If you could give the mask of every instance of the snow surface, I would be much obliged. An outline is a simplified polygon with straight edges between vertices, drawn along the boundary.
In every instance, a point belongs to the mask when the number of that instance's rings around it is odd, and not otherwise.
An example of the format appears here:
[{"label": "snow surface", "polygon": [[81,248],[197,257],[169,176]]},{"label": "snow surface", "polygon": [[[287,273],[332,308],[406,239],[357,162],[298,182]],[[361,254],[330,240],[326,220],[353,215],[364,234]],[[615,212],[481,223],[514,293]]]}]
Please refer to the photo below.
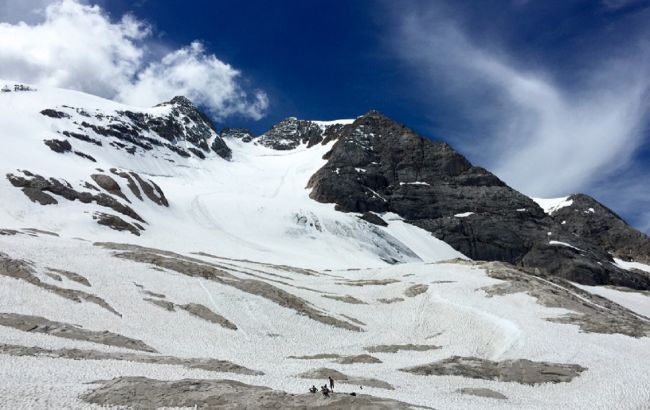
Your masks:
[{"label": "snow surface", "polygon": [[650,319],[650,293],[628,290],[618,290],[613,288],[602,286],[588,286],[575,283],[573,284],[582,289],[606,298],[611,300],[638,314]]},{"label": "snow surface", "polygon": [[[0,203],[0,226],[6,228],[36,227],[71,237],[82,237],[92,240],[136,241],[147,246],[218,253],[223,256],[279,263],[289,260],[304,267],[335,268],[384,265],[386,260],[411,261],[432,260],[431,255],[442,255],[443,260],[463,256],[417,226],[400,224],[381,230],[354,215],[334,211],[334,204],[322,204],[310,199],[306,186],[309,179],[326,161],[321,158],[334,144],[307,149],[304,145],[290,151],[280,151],[235,140],[227,141],[234,153],[230,163],[212,153],[207,160],[185,158],[155,149],[144,154],[131,155],[108,146],[99,147],[71,139],[72,147],[97,158],[96,164],[71,154],[56,154],[43,144],[42,139],[57,137],[56,131],[75,129],[74,120],[92,122],[93,118],[52,119],[38,113],[45,108],[60,109],[69,113],[62,106],[82,107],[91,114],[97,109],[110,114],[127,109],[155,114],[168,112],[170,106],[147,109],[126,106],[78,92],[42,87],[38,92],[0,94],[0,139],[3,149],[0,171],[2,175],[22,169],[47,177],[62,178],[75,185],[87,180],[99,167],[105,170],[114,167],[137,171],[161,186],[171,205],[169,209],[136,199],[120,178],[115,177],[137,213],[149,223],[141,238],[111,231],[96,224],[91,217],[93,211],[107,210],[93,204],[85,205],[60,199],[60,205],[44,207],[33,203],[5,179],[0,180],[0,196],[9,199]],[[419,247],[419,259],[391,234],[393,228],[398,230],[401,238],[412,243],[424,241]],[[336,120],[320,124],[347,123],[353,120]]]},{"label": "snow surface", "polygon": [[550,242],[549,240],[549,244],[552,245],[562,246],[569,247],[582,252],[582,250],[568,243],[560,241],[551,240]]},{"label": "snow surface", "polygon": [[469,212],[459,213],[454,215],[454,217],[461,218],[469,217],[470,216],[474,214],[474,212],[473,212],[467,211]]},{"label": "snow surface", "polygon": [[573,200],[568,199],[569,195],[565,197],[555,198],[537,198],[531,197],[531,199],[537,203],[544,211],[546,214],[551,215],[556,211],[562,208],[570,206],[573,204]]},{"label": "snow surface", "polygon": [[[75,118],[56,120],[39,115],[40,110],[65,105],[110,113],[124,109],[164,114],[166,106],[142,110],[73,91],[43,88],[33,93],[0,93],[0,176],[23,168],[46,177],[63,178],[77,188],[98,168],[118,167],[137,172],[159,184],[170,201],[169,209],[136,199],[120,178],[116,179],[138,213],[148,222],[141,237],[99,226],[91,218],[92,212],[106,208],[63,200],[57,206],[36,205],[4,178],[0,179],[0,228],[38,228],[58,233],[61,237],[0,236],[0,251],[12,258],[30,261],[42,282],[86,291],[103,298],[124,316],[119,317],[91,303],[76,303],[19,280],[0,276],[0,312],[36,315],[94,330],[107,330],[144,341],[166,356],[221,358],[266,373],[261,377],[187,369],[179,366],[0,355],[0,408],[100,408],[83,403],[77,397],[92,388],[93,381],[131,375],[162,379],[225,378],[297,393],[320,381],[298,379],[294,375],[319,367],[330,367],[354,376],[377,378],[392,384],[395,390],[364,387],[364,393],[442,409],[644,408],[650,400],[648,339],[580,332],[577,326],[546,321],[567,313],[564,309],[544,307],[524,292],[489,297],[481,288],[503,282],[489,277],[483,269],[466,263],[438,262],[464,256],[425,231],[407,223],[394,213],[380,215],[389,225],[381,228],[308,198],[307,180],[324,162],[322,156],[331,146],[300,147],[284,152],[229,139],[234,156],[229,163],[212,153],[207,160],[184,158],[156,150],[133,156],[120,151],[71,140],[73,147],[98,159],[96,164],[70,154],[55,154],[41,140],[57,136],[57,131],[73,128]],[[269,300],[220,283],[114,257],[111,252],[92,245],[95,241],[127,242],[172,251],[222,265],[227,272],[239,278],[261,280],[301,298],[325,314],[347,321],[346,316],[362,321],[364,332],[353,332],[320,323]],[[494,360],[521,359],[579,364],[589,369],[571,382],[535,386],[451,376],[418,376],[397,370],[454,356],[472,356]],[[286,357],[323,353],[364,354],[366,345],[411,343],[439,345],[440,349],[420,352],[374,353],[383,363],[342,365],[323,360],[295,360]],[[122,353],[123,349],[0,327],[0,343],[49,348],[78,348]],[[136,283],[148,291],[164,294],[171,303],[201,303],[239,326],[234,332],[180,311],[170,312],[146,302]],[[43,274],[46,266],[80,273],[92,283],[90,288],[68,281],[56,282]],[[645,300],[607,290],[611,298],[641,314],[648,311]],[[457,394],[457,388],[490,388],[508,396],[504,401]],[[309,276],[259,262],[315,268],[319,274]],[[348,286],[346,280],[396,280],[388,285]],[[428,284],[426,293],[407,298],[403,291],[416,284]],[[366,304],[348,304],[322,295],[353,296]],[[216,259],[191,253],[200,251],[236,260]],[[378,299],[404,299],[387,305]],[[342,391],[357,390],[356,386],[340,385]],[[387,261],[405,261],[391,266]]]},{"label": "snow surface", "polygon": [[626,261],[616,258],[614,258],[614,260],[615,264],[622,268],[627,270],[631,269],[635,269],[643,271],[648,272],[650,273],[650,265],[645,264],[638,262],[634,262]]}]

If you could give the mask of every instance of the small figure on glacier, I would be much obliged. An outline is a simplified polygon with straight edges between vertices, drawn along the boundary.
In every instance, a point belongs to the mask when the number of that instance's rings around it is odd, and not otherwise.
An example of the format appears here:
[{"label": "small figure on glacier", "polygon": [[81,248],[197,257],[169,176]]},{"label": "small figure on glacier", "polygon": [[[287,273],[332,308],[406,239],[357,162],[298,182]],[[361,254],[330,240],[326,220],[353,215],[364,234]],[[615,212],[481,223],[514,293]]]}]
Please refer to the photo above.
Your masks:
[{"label": "small figure on glacier", "polygon": [[318,391],[316,387],[313,384],[312,386],[309,390],[309,392],[313,394],[317,392]]},{"label": "small figure on glacier", "polygon": [[328,389],[327,385],[323,385],[322,387],[321,385],[321,392],[325,397],[329,397],[330,390]]},{"label": "small figure on glacier", "polygon": [[329,377],[328,376],[330,389],[333,393],[334,389],[334,381],[332,377],[330,376]]}]

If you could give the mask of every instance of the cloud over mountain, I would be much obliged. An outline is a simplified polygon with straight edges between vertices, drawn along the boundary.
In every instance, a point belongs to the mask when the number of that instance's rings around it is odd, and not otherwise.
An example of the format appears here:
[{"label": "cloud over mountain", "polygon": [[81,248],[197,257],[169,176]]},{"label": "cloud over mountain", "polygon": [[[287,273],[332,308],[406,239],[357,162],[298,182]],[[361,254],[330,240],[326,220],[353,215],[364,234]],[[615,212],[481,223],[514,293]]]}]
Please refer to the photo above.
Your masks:
[{"label": "cloud over mountain", "polygon": [[[267,95],[261,90],[249,90],[238,70],[207,51],[201,42],[197,41],[178,49],[171,49],[154,38],[152,28],[147,22],[130,15],[124,15],[118,20],[112,19],[100,6],[84,4],[75,0],[57,0],[40,9],[40,21],[34,21],[33,12],[28,21],[0,23],[0,78],[75,89],[136,105],[149,106],[181,94],[208,108],[219,119],[237,114],[257,120],[263,116],[268,105]],[[15,20],[6,7],[0,16],[3,21]]]}]

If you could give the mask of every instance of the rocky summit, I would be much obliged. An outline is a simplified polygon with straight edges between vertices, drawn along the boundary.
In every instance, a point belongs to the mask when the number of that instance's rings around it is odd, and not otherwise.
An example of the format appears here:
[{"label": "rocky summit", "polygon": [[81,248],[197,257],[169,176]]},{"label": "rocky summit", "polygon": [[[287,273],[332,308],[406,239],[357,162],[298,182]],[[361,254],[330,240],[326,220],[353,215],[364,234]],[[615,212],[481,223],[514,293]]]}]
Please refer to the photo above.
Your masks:
[{"label": "rocky summit", "polygon": [[[185,96],[149,108],[132,107],[74,91],[12,83],[0,95],[0,296],[0,408],[321,408],[398,409],[421,408],[643,408],[647,405],[650,322],[650,239],[595,199],[581,193],[553,199],[531,198],[512,188],[488,170],[474,165],[445,142],[430,139],[373,110],[353,119],[322,121],[286,118],[259,136],[244,128],[219,127]],[[320,392],[331,376],[335,391]]]}]

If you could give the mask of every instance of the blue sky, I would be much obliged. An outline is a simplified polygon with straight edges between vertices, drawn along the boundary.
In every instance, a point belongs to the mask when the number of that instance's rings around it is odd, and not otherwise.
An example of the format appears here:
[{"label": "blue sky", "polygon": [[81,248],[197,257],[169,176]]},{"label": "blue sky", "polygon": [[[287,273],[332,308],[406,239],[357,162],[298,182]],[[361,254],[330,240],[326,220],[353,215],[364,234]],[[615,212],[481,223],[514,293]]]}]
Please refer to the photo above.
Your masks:
[{"label": "blue sky", "polygon": [[[639,229],[650,232],[650,150],[648,126],[650,71],[650,6],[648,1],[623,0],[563,1],[330,1],[135,1],[82,1],[88,8],[79,15],[97,12],[103,17],[110,33],[119,22],[124,44],[132,43],[139,57],[124,57],[134,53],[128,49],[119,56],[137,67],[123,75],[127,90],[112,87],[95,88],[103,79],[90,78],[86,85],[61,81],[55,84],[77,88],[133,103],[143,100],[133,94],[162,98],[169,87],[155,87],[151,84],[176,84],[170,73],[177,63],[182,68],[200,66],[208,88],[186,81],[180,89],[210,110],[219,125],[248,127],[258,134],[288,115],[308,119],[350,118],[375,108],[429,137],[446,140],[475,163],[486,167],[516,188],[533,196],[558,196],[585,191],[611,207]],[[0,18],[17,30],[18,20],[37,28],[49,6],[60,1],[36,0],[32,1],[0,0]],[[125,14],[142,27],[131,35],[132,25],[123,22]],[[221,95],[218,88],[233,87],[232,93]],[[13,74],[0,68],[0,77]],[[37,79],[53,82],[44,74]],[[62,11],[49,19],[63,18]],[[55,62],[43,67],[46,74]]]}]

